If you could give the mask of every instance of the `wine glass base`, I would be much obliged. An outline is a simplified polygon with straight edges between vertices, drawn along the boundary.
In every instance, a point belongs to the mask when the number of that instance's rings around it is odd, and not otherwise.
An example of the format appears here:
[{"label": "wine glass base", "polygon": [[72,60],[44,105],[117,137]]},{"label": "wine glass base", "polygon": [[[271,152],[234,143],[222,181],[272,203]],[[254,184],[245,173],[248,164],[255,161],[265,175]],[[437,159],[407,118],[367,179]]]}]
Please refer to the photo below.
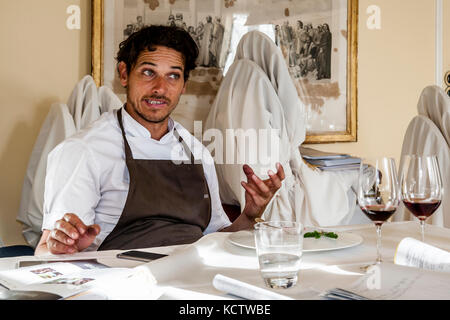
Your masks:
[{"label": "wine glass base", "polygon": [[265,285],[268,287],[276,289],[284,289],[289,288],[296,285],[298,278],[297,276],[292,276],[290,277],[276,277],[264,278]]},{"label": "wine glass base", "polygon": [[362,266],[360,266],[360,270],[366,272],[372,267],[377,266],[378,266],[384,261],[380,260],[378,260],[376,261],[371,264],[366,265]]}]

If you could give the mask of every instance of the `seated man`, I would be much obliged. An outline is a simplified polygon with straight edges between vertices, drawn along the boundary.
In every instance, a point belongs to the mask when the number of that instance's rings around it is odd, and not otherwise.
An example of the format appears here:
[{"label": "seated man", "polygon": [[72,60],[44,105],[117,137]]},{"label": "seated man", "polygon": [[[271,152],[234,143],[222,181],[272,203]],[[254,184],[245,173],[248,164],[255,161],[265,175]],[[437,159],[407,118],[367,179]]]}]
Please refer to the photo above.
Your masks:
[{"label": "seated man", "polygon": [[191,243],[208,233],[218,231],[235,231],[252,227],[256,218],[260,217],[284,179],[283,168],[278,164],[276,173],[269,172],[269,178],[263,181],[257,177],[248,165],[243,167],[248,182],[241,182],[245,192],[246,203],[241,215],[231,224],[221,206],[217,178],[212,158],[205,147],[184,128],[169,117],[177,105],[181,94],[185,91],[188,74],[194,67],[199,51],[194,41],[186,31],[176,27],[150,26],[132,35],[120,45],[118,56],[118,70],[121,83],[127,90],[127,100],[123,108],[105,114],[89,128],[68,139],[54,149],[49,156],[48,161],[44,207],[43,234],[35,253],[69,254],[84,250],[129,249]]}]

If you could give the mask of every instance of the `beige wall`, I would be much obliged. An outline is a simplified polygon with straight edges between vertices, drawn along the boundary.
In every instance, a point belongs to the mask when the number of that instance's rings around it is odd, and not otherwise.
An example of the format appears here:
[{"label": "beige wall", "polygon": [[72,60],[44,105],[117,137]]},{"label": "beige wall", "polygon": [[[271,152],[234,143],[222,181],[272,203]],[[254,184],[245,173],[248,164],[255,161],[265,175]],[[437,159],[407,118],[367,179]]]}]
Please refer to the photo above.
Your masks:
[{"label": "beige wall", "polygon": [[[2,115],[0,121],[0,236],[6,244],[24,243],[20,230],[21,226],[15,220],[18,211],[23,180],[30,154],[39,130],[52,102],[66,102],[75,83],[84,75],[90,72],[90,0],[42,0],[38,1],[22,0],[0,0],[0,40],[2,44],[0,54],[0,102]],[[66,28],[66,8],[73,4],[80,5],[82,14],[81,29],[72,31]]]},{"label": "beige wall", "polygon": [[[0,0],[0,39],[2,43],[0,85],[0,100],[2,115],[0,123],[0,236],[6,244],[24,243],[19,226],[15,219],[19,206],[22,184],[28,160],[36,137],[52,102],[66,101],[75,83],[90,71],[90,34],[89,21],[90,9],[88,0],[42,0],[38,1],[22,0]],[[422,88],[434,82],[435,63],[434,36],[435,9],[433,0],[360,0],[359,42],[358,111],[358,142],[314,146],[323,150],[346,152],[359,156],[380,155],[399,157],[403,135],[410,120],[416,113],[416,104]],[[81,30],[70,31],[64,26],[67,18],[66,9],[71,4],[81,5],[82,17]],[[450,70],[450,0],[444,0],[445,42],[444,69]],[[380,5],[382,16],[382,30],[368,30],[366,26],[366,8],[373,4]]]},{"label": "beige wall", "polygon": [[[435,0],[411,0],[407,1],[391,0],[360,0],[359,15],[358,103],[358,142],[352,143],[340,143],[324,145],[314,145],[315,148],[327,151],[346,152],[358,156],[371,156],[384,155],[399,159],[404,134],[411,118],[417,113],[416,105],[421,91],[425,86],[434,84],[435,80]],[[373,4],[379,6],[381,10],[381,30],[369,30],[366,26],[367,17],[366,10],[368,6]],[[450,16],[447,11],[445,19],[448,23]]]}]

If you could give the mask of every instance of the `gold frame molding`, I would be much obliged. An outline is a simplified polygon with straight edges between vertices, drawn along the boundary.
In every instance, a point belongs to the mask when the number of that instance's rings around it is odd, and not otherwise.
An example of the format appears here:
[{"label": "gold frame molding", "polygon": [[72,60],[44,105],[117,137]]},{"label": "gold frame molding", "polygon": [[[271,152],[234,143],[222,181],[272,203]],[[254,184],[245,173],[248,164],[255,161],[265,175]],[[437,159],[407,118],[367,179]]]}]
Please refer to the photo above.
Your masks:
[{"label": "gold frame molding", "polygon": [[358,0],[348,0],[348,5],[347,38],[348,42],[347,59],[347,105],[346,107],[347,127],[345,132],[338,132],[330,134],[319,134],[307,135],[304,143],[311,144],[343,142],[357,142],[357,87],[358,35]]},{"label": "gold frame molding", "polygon": [[[358,0],[348,0],[348,8],[347,35],[348,39],[347,62],[347,104],[346,108],[347,126],[346,131],[327,134],[307,134],[305,143],[312,144],[342,142],[353,142],[357,141],[357,73],[358,35]],[[103,57],[104,11],[104,0],[92,0],[92,75],[97,86],[103,85]]]},{"label": "gold frame molding", "polygon": [[92,76],[97,86],[100,87],[103,83],[103,51],[104,17],[103,13],[104,11],[104,0],[91,0],[92,12],[92,29],[91,42],[92,48],[91,50]]}]

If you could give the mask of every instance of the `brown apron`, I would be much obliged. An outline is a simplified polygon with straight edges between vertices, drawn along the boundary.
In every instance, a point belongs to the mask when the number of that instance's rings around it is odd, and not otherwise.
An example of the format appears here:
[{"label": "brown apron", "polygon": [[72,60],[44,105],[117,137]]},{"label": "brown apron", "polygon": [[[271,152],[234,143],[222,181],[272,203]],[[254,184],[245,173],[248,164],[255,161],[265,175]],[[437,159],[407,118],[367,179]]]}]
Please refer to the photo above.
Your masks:
[{"label": "brown apron", "polygon": [[202,164],[195,163],[194,158],[190,149],[174,128],[174,134],[183,145],[185,152],[191,156],[190,163],[175,164],[172,160],[147,160],[133,159],[132,153],[126,137],[122,121],[122,108],[118,112],[118,120],[122,133],[125,147],[126,163],[129,173],[130,180],[128,196],[121,216],[113,231],[108,235],[98,250],[133,249],[191,243],[202,237],[211,217],[211,204],[209,190],[205,177]]}]

